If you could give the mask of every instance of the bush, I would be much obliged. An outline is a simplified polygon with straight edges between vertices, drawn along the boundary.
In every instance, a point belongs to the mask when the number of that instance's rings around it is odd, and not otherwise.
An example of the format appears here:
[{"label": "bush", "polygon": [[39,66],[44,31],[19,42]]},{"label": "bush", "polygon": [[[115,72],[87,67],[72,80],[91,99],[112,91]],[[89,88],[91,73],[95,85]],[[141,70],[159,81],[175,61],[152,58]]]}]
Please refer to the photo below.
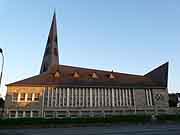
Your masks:
[{"label": "bush", "polygon": [[[121,116],[116,116],[100,117],[76,118],[72,118],[54,119],[34,118],[26,118],[8,119],[0,119],[0,127],[4,128],[13,127],[52,127],[68,125],[79,125],[98,124],[103,124],[110,123],[108,124],[119,123],[138,123],[142,123],[140,124],[151,122],[152,118],[152,116],[150,115],[119,115]],[[168,121],[176,122],[180,122],[180,115],[160,115],[156,116],[156,122],[170,122]]]},{"label": "bush", "polygon": [[180,122],[180,115],[158,115],[157,118],[158,121],[167,122],[165,121],[179,122]]},{"label": "bush", "polygon": [[0,125],[1,127],[12,126],[18,126],[35,125],[57,125],[74,124],[92,124],[115,123],[143,123],[147,122],[151,120],[151,116],[149,115],[124,115],[120,116],[113,116],[105,117],[81,118],[70,118],[56,119],[52,119],[34,118],[26,118],[8,119],[1,119],[0,121]]}]

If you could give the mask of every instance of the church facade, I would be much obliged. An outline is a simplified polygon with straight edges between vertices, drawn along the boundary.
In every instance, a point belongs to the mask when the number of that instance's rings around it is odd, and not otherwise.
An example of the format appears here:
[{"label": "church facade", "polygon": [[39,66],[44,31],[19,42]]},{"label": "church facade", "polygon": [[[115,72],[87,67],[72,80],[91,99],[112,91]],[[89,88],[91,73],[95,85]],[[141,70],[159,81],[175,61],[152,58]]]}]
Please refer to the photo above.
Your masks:
[{"label": "church facade", "polygon": [[59,64],[59,58],[57,34],[56,17],[54,14],[42,63],[40,71],[38,75],[22,80],[13,83],[7,84],[7,91],[5,103],[5,113],[6,117],[10,118],[33,117],[53,118],[76,117],[104,117],[114,115],[139,114],[144,114],[165,113],[168,109],[168,91],[167,87],[168,77],[168,63],[164,64],[144,75],[138,75],[128,74],[111,71],[107,71],[63,65]]}]

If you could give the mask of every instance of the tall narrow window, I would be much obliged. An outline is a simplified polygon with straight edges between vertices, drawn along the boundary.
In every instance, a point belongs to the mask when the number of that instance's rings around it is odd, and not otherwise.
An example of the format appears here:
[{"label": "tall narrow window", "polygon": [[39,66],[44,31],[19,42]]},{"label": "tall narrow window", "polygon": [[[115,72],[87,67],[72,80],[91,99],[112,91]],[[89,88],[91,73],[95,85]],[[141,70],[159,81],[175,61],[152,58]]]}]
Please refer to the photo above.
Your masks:
[{"label": "tall narrow window", "polygon": [[152,89],[151,88],[150,92],[152,103],[153,106],[154,104],[154,102]]},{"label": "tall narrow window", "polygon": [[134,106],[134,100],[133,89],[131,89],[131,105]]},{"label": "tall narrow window", "polygon": [[25,117],[30,118],[31,116],[31,112],[30,111],[26,111],[25,113]]},{"label": "tall narrow window", "polygon": [[53,89],[53,106],[55,106],[56,100],[56,91],[57,90]]},{"label": "tall narrow window", "polygon": [[12,102],[17,102],[18,95],[19,94],[14,92],[12,95]]},{"label": "tall narrow window", "polygon": [[35,93],[34,101],[39,101],[40,94],[39,93]]},{"label": "tall narrow window", "polygon": [[20,98],[21,101],[24,101],[25,99],[25,93],[21,93]]},{"label": "tall narrow window", "polygon": [[153,89],[145,89],[145,93],[147,106],[152,106],[153,104],[152,90]]},{"label": "tall narrow window", "polygon": [[27,101],[32,101],[32,93],[28,93]]},{"label": "tall narrow window", "polygon": [[37,111],[32,111],[33,117],[39,117],[39,112]]},{"label": "tall narrow window", "polygon": [[48,89],[46,87],[44,95],[44,106],[48,106]]}]

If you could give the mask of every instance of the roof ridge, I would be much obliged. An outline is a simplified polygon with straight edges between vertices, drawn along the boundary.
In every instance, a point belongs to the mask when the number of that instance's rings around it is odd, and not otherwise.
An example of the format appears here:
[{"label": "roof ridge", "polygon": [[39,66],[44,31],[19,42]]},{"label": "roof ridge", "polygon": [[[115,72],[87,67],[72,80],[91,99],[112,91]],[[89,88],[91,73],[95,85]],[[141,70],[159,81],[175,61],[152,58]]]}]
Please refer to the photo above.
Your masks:
[{"label": "roof ridge", "polygon": [[[59,66],[69,67],[74,68],[78,68],[82,69],[91,70],[102,72],[107,72],[112,73],[112,69],[111,71],[106,70],[102,70],[93,68],[89,68],[76,66],[69,65],[59,64]],[[137,76],[144,77],[144,75],[130,74],[128,73],[116,72],[113,71],[113,73],[118,74],[128,75]]]}]

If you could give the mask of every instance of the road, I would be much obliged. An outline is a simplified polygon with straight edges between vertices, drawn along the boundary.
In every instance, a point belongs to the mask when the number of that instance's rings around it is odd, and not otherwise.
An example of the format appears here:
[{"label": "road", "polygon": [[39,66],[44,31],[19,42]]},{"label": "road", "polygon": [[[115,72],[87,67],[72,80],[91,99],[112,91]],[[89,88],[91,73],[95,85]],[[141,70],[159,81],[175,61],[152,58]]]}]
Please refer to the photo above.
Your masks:
[{"label": "road", "polygon": [[180,135],[180,124],[168,124],[164,125],[160,124],[162,125],[114,125],[110,126],[88,127],[81,127],[63,128],[42,128],[24,129],[0,129],[0,135]]}]

